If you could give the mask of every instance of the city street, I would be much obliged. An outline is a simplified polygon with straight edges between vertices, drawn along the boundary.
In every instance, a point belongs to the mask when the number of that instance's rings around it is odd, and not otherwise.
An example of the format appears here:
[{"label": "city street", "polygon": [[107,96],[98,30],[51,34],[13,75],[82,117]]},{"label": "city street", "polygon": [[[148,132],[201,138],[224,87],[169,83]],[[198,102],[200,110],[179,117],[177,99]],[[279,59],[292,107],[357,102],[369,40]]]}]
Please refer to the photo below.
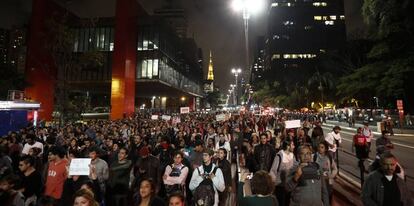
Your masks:
[{"label": "city street", "polygon": [[[353,135],[356,133],[356,127],[353,131],[345,127],[349,126],[345,123],[341,123],[337,122],[336,124],[342,127],[341,133],[342,141],[341,149],[339,151],[339,162],[340,172],[360,184],[360,174],[358,166],[358,160],[355,156],[355,153],[352,153],[352,149],[351,147]],[[400,163],[404,169],[408,186],[414,194],[414,165],[411,164],[414,162],[413,150],[414,148],[414,137],[409,134],[399,136],[394,136],[390,137],[393,144],[394,144],[394,148],[392,152],[398,159]],[[376,146],[375,148],[375,139],[372,143],[371,151],[369,160],[365,161],[365,166],[367,170],[369,165],[374,159],[375,157]],[[323,127],[325,133],[330,132],[333,126],[332,123],[334,122],[328,122],[328,124]],[[375,138],[379,138],[379,134],[374,134]],[[374,131],[374,128],[370,128]]]}]

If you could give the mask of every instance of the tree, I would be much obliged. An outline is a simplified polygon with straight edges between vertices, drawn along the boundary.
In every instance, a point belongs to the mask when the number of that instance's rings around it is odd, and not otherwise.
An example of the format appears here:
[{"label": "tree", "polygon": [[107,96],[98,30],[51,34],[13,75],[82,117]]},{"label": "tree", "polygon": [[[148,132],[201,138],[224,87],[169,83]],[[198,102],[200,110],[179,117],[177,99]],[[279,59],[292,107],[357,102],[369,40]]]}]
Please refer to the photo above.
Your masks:
[{"label": "tree", "polygon": [[367,63],[363,65],[350,74],[342,78],[338,88],[339,94],[350,97],[359,96],[359,98],[364,98],[367,102],[374,96],[380,97],[384,100],[388,101],[394,105],[395,99],[404,99],[410,110],[414,104],[414,95],[412,95],[414,87],[411,81],[410,77],[414,76],[414,40],[414,14],[411,10],[414,5],[413,1],[407,0],[391,0],[387,1],[381,0],[365,0],[363,6],[362,13],[365,21],[369,29],[369,39],[374,42],[370,50],[366,55],[368,59]]},{"label": "tree", "polygon": [[206,102],[211,105],[209,106],[213,109],[217,108],[220,103],[221,99],[221,94],[219,90],[215,89],[214,91],[207,93],[206,98]]},{"label": "tree", "polygon": [[[54,64],[57,70],[56,80],[55,101],[55,109],[59,115],[59,122],[63,123],[69,120],[71,116],[81,116],[70,114],[71,113],[78,113],[79,109],[74,108],[73,104],[70,104],[69,93],[70,89],[70,85],[66,77],[72,73],[80,72],[80,70],[84,68],[95,69],[102,67],[103,63],[103,54],[93,48],[86,52],[79,55],[74,52],[74,45],[76,38],[74,31],[70,26],[69,21],[69,14],[67,13],[62,16],[53,15],[46,23],[47,30],[45,34],[46,41],[45,48],[50,51]],[[91,45],[96,45],[92,39],[90,40],[93,41]]]},{"label": "tree", "polygon": [[319,91],[321,95],[321,99],[320,99],[323,106],[326,99],[325,95],[335,88],[334,83],[334,79],[331,73],[328,72],[321,74],[318,69],[314,74],[308,81],[308,85],[311,89],[312,87],[314,88],[316,87],[318,91]]}]

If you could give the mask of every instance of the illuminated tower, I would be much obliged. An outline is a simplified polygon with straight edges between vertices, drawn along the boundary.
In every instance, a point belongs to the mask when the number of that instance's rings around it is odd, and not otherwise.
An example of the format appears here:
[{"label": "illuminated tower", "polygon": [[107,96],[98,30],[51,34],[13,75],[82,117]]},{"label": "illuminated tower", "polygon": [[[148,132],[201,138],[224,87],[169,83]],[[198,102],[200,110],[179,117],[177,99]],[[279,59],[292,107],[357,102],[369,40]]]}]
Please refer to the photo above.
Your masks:
[{"label": "illuminated tower", "polygon": [[214,74],[213,67],[212,54],[210,50],[210,56],[208,69],[208,73],[207,80],[212,81],[214,81]]},{"label": "illuminated tower", "polygon": [[208,70],[207,79],[204,85],[204,90],[206,93],[211,92],[214,90],[214,71],[213,67],[212,54],[210,50],[210,56]]}]

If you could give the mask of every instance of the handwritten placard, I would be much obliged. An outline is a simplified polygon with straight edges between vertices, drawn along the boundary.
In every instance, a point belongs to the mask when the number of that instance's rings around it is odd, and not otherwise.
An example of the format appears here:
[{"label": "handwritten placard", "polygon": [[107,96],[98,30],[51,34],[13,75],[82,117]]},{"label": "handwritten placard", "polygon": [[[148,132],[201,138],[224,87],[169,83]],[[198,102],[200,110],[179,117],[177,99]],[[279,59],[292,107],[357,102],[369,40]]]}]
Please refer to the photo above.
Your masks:
[{"label": "handwritten placard", "polygon": [[90,170],[89,166],[91,162],[91,159],[89,158],[75,158],[71,160],[71,161],[69,169],[69,175],[89,175],[89,170]]},{"label": "handwritten placard", "polygon": [[169,121],[171,118],[171,116],[167,115],[162,115],[162,120],[164,120]]},{"label": "handwritten placard", "polygon": [[181,107],[180,109],[180,113],[183,114],[190,113],[190,108],[188,107]]},{"label": "handwritten placard", "polygon": [[285,127],[286,129],[295,128],[299,128],[301,127],[301,123],[300,120],[291,120],[289,121],[285,121]]}]

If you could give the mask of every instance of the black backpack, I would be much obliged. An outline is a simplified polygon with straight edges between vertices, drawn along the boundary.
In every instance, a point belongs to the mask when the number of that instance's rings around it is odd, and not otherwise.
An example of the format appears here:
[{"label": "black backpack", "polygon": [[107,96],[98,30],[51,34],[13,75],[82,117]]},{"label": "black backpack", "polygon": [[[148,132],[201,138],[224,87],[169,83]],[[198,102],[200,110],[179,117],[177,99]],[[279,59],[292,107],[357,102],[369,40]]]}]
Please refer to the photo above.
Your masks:
[{"label": "black backpack", "polygon": [[[205,175],[202,175],[198,167],[197,169],[199,175],[203,177],[203,181],[198,185],[193,194],[193,196],[194,202],[196,206],[213,206],[215,202],[215,192],[213,183],[211,179],[210,178],[206,178]],[[215,174],[218,167],[214,167],[212,174]]]}]

